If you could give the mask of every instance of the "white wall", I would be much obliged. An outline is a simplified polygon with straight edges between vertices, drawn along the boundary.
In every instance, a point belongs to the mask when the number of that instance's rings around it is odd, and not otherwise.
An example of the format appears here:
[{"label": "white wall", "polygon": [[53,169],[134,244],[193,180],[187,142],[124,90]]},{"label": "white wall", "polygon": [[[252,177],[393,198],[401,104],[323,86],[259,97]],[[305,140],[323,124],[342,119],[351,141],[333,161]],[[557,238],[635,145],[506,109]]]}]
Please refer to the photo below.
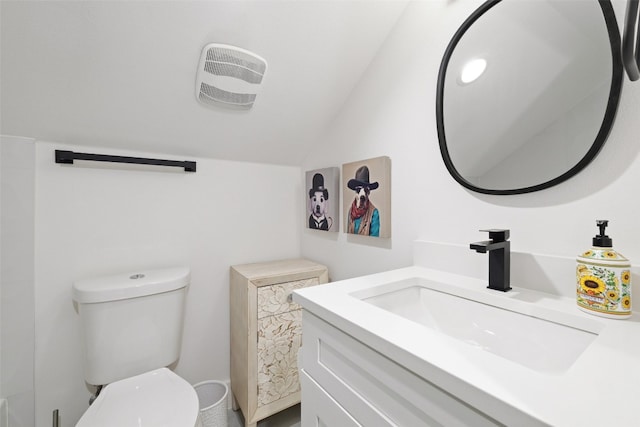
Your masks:
[{"label": "white wall", "polygon": [[[513,251],[568,256],[575,256],[590,246],[592,236],[596,234],[595,219],[610,219],[608,234],[613,237],[615,247],[636,263],[640,263],[640,228],[637,215],[640,207],[640,168],[638,136],[640,129],[637,114],[640,104],[640,83],[631,83],[626,79],[615,125],[603,150],[587,169],[563,184],[540,192],[513,196],[493,196],[470,192],[456,183],[446,170],[439,151],[435,117],[436,82],[441,59],[449,40],[466,17],[481,4],[482,0],[464,1],[432,0],[411,3],[328,131],[303,163],[302,172],[387,154],[392,160],[392,238],[386,241],[305,230],[302,235],[302,255],[327,264],[335,280],[412,264],[411,243],[417,239],[458,244],[466,244],[487,237],[478,229],[503,227],[510,229]],[[623,23],[623,7],[617,21]]]},{"label": "white wall", "polygon": [[[3,388],[2,359],[2,324],[3,326],[2,317],[2,301],[3,303],[2,292],[3,287],[2,284],[2,254],[1,241],[0,243],[0,427],[8,427],[4,424],[8,424],[7,419],[7,402],[4,397]],[[0,236],[1,238],[2,228],[1,224],[2,222],[2,182],[2,146],[0,140]]]},{"label": "white wall", "polygon": [[0,396],[7,399],[9,410],[8,419],[12,427],[34,427],[34,326],[35,322],[34,303],[34,203],[35,185],[34,142],[30,138],[0,137],[0,255],[0,374]]},{"label": "white wall", "polygon": [[155,154],[117,152],[100,148],[91,149],[44,142],[36,142],[36,274],[35,297],[36,329],[36,426],[50,423],[52,409],[60,408],[61,426],[73,426],[87,406],[88,390],[82,378],[79,321],[70,295],[73,281],[98,275],[175,265],[188,265],[192,271],[192,281],[188,296],[182,355],[175,371],[192,383],[208,379],[228,380],[229,376],[229,328],[228,277],[229,265],[300,256],[299,206],[301,202],[300,168],[193,158],[198,162],[196,174],[167,169],[142,171],[139,167],[109,168],[96,163],[68,166],[54,163],[54,149],[150,157],[161,157]]},{"label": "white wall", "polygon": [[4,399],[4,391],[3,393],[4,384],[2,372],[2,347],[2,325],[4,324],[2,321],[2,305],[3,300],[2,295],[3,294],[2,268],[3,263],[2,256],[2,246],[1,242],[2,230],[2,219],[3,215],[2,206],[2,164],[2,140],[0,136],[0,426],[5,427],[3,423],[4,423],[6,408],[6,399]]}]

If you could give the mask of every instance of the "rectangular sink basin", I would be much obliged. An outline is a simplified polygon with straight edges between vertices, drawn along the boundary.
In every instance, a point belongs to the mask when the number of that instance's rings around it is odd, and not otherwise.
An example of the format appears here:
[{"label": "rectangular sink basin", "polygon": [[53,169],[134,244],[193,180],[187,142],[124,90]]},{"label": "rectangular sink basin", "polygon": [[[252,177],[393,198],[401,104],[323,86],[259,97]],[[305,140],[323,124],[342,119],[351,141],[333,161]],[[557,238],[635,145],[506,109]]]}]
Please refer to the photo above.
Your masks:
[{"label": "rectangular sink basin", "polygon": [[365,302],[486,351],[537,371],[556,374],[565,372],[597,337],[597,333],[542,319],[430,288],[429,281],[419,278],[413,278],[380,286],[363,292],[356,292],[351,295]]}]

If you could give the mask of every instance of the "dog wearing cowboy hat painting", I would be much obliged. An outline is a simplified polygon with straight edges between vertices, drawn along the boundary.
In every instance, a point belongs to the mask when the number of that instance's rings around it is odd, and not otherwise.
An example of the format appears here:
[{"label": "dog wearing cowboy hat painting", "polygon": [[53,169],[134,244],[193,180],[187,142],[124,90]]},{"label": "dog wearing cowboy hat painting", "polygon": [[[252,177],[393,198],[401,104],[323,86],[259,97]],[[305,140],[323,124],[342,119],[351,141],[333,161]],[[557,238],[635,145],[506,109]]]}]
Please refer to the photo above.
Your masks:
[{"label": "dog wearing cowboy hat painting", "polygon": [[370,182],[369,177],[369,170],[366,165],[360,167],[356,170],[354,179],[350,179],[347,184],[347,187],[355,192],[354,198],[347,216],[347,232],[353,234],[365,235],[370,236],[379,237],[380,233],[380,217],[378,209],[374,206],[369,197],[371,191],[376,190],[379,186],[378,182]]},{"label": "dog wearing cowboy hat painting", "polygon": [[316,172],[312,179],[312,187],[309,191],[309,196],[310,202],[309,206],[311,213],[308,220],[308,224],[309,228],[327,231],[331,228],[332,222],[331,218],[327,216],[329,193],[327,189],[324,185],[324,178],[322,174]]}]

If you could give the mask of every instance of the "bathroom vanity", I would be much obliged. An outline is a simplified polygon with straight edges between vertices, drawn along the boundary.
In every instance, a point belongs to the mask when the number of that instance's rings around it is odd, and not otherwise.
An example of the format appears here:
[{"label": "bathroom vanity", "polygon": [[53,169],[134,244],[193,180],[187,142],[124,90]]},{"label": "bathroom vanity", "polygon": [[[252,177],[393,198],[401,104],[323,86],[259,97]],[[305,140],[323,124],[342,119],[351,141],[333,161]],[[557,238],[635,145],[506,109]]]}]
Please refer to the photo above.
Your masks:
[{"label": "bathroom vanity", "polygon": [[300,385],[298,377],[297,354],[301,344],[301,308],[291,300],[291,291],[328,282],[328,269],[324,266],[302,258],[272,262],[248,264],[232,266],[230,272],[230,324],[231,346],[231,386],[233,397],[234,409],[242,408],[246,426],[255,426],[258,421],[300,402]]},{"label": "bathroom vanity", "polygon": [[636,425],[640,416],[635,389],[640,381],[640,342],[629,338],[640,336],[640,319],[614,320],[591,316],[578,310],[575,299],[518,287],[517,280],[509,293],[486,289],[486,280],[429,268],[416,266],[332,283],[324,286],[296,291],[293,299],[303,307],[303,329],[305,344],[301,349],[302,425],[379,426],[489,426],[493,425],[542,426],[571,426]]},{"label": "bathroom vanity", "polygon": [[400,364],[386,357],[384,352],[377,351],[305,310],[304,317],[305,344],[302,348],[303,368],[301,374],[303,409],[302,425],[317,425],[336,426],[495,426],[499,423],[407,369]]}]

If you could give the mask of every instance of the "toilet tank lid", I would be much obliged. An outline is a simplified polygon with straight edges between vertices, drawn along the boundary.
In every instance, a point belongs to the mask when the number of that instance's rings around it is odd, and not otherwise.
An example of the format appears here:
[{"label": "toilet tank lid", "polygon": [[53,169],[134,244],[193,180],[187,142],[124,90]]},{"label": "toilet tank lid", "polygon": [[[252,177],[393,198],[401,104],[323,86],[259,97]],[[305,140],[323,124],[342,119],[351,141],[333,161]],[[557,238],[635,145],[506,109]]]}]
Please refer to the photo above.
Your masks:
[{"label": "toilet tank lid", "polygon": [[134,272],[105,276],[89,279],[81,280],[74,282],[72,291],[74,300],[79,303],[95,303],[120,300],[167,292],[185,287],[190,283],[190,269],[185,267],[135,271]]}]

